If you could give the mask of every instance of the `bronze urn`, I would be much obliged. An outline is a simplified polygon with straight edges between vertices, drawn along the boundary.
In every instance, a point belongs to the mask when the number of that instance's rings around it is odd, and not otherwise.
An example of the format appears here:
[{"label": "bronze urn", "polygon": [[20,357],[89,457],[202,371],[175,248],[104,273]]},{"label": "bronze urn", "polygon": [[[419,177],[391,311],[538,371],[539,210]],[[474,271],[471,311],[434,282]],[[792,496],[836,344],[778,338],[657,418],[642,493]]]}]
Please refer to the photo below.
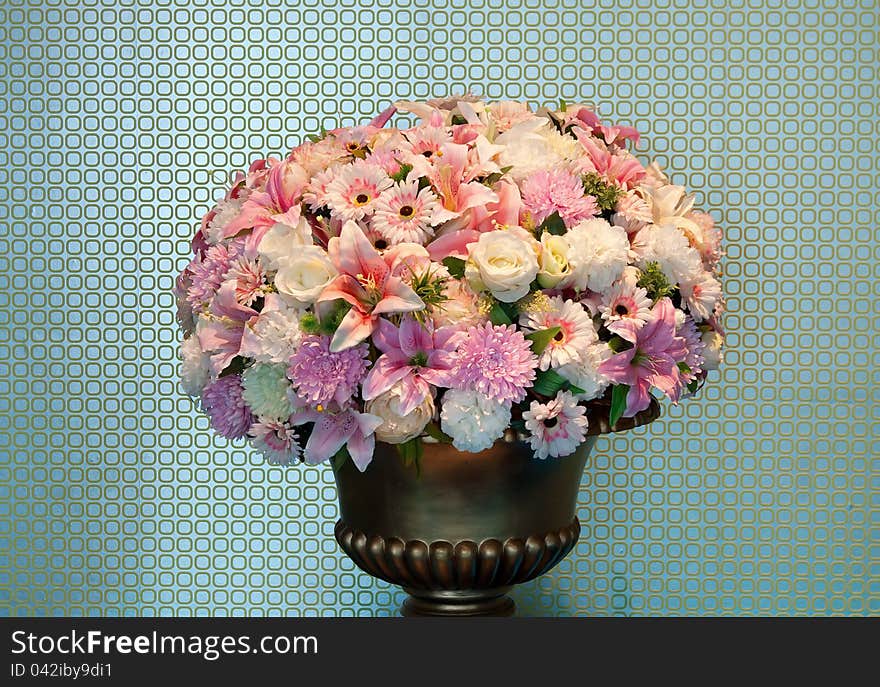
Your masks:
[{"label": "bronze urn", "polygon": [[404,588],[409,595],[401,609],[403,616],[512,616],[516,607],[507,592],[514,585],[534,579],[552,569],[572,550],[580,535],[580,524],[576,514],[577,497],[585,462],[599,434],[622,431],[651,422],[659,416],[659,406],[653,399],[650,407],[632,418],[622,418],[613,429],[607,423],[607,413],[591,412],[587,439],[576,452],[564,458],[537,460],[528,444],[518,440],[496,442],[492,448],[479,453],[464,453],[445,443],[425,443],[418,469],[404,464],[393,445],[377,442],[373,462],[361,474],[349,459],[335,473],[341,515],[334,532],[343,551],[366,573]]}]

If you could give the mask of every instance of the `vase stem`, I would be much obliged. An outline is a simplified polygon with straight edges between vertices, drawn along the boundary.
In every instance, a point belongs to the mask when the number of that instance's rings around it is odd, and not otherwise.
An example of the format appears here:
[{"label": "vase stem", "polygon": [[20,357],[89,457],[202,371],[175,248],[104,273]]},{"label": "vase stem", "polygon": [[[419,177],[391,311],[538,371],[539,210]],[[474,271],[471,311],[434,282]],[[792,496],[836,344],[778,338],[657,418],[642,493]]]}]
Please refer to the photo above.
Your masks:
[{"label": "vase stem", "polygon": [[506,593],[510,587],[482,590],[439,590],[435,591],[404,588],[409,595],[401,607],[401,616],[408,617],[509,617],[514,615],[515,603]]}]

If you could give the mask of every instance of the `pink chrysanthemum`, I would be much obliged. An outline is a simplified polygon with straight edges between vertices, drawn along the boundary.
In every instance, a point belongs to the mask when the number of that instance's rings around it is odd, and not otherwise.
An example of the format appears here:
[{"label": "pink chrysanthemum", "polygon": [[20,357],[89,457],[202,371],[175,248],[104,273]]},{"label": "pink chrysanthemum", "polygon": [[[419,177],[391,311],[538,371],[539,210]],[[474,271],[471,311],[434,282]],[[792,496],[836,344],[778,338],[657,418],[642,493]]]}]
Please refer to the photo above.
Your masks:
[{"label": "pink chrysanthemum", "polygon": [[235,439],[243,436],[247,433],[254,421],[254,416],[242,397],[243,390],[240,375],[229,375],[220,378],[208,384],[202,392],[201,403],[210,420],[211,425],[217,433],[229,439]]},{"label": "pink chrysanthemum", "polygon": [[229,269],[224,276],[224,280],[230,280],[235,282],[235,294],[237,302],[243,305],[250,306],[260,296],[264,295],[266,285],[266,272],[258,261],[244,256],[239,256],[230,263]]},{"label": "pink chrysanthemum", "polygon": [[522,184],[522,197],[524,206],[530,211],[536,223],[540,224],[544,219],[557,212],[569,228],[582,220],[589,219],[599,213],[595,197],[584,194],[584,188],[580,177],[563,169],[538,170],[527,177]]},{"label": "pink chrysanthemum", "polygon": [[250,434],[253,438],[253,445],[264,454],[269,464],[278,465],[288,465],[300,459],[302,455],[302,447],[299,445],[297,431],[286,422],[270,420],[254,423],[250,429]]},{"label": "pink chrysanthemum", "polygon": [[369,349],[365,343],[334,353],[330,351],[330,337],[313,335],[304,338],[300,347],[291,359],[288,369],[288,377],[302,399],[316,406],[321,405],[326,406],[335,401],[341,407],[345,407],[357,391],[358,385],[365,375],[368,364],[367,358]]},{"label": "pink chrysanthemum", "polygon": [[379,167],[360,160],[341,169],[337,175],[326,187],[327,202],[337,217],[346,220],[360,220],[374,213],[377,200],[382,193],[393,185],[393,180]]},{"label": "pink chrysanthemum", "polygon": [[544,459],[548,457],[563,457],[572,454],[584,440],[588,424],[584,407],[579,405],[573,395],[566,391],[559,391],[554,399],[544,404],[533,400],[528,411],[522,412],[526,429],[531,433],[530,444],[537,458]]},{"label": "pink chrysanthemum", "polygon": [[[682,318],[681,324],[676,327],[676,336],[683,338],[687,348],[687,354],[684,361],[691,372],[682,372],[683,377],[689,382],[697,377],[702,371],[704,363],[703,353],[705,346],[700,333],[693,319],[689,314]],[[681,311],[676,311],[676,318],[678,321]]]},{"label": "pink chrysanthemum", "polygon": [[525,397],[527,388],[535,378],[538,359],[531,349],[530,342],[513,326],[487,324],[469,327],[462,339],[454,356],[453,388],[477,391],[491,399],[503,403],[518,402]]},{"label": "pink chrysanthemum", "polygon": [[618,333],[624,321],[628,321],[636,328],[641,328],[650,318],[652,302],[648,297],[646,289],[639,287],[624,279],[615,282],[610,290],[602,296],[599,311],[603,320],[610,331]]},{"label": "pink chrysanthemum", "polygon": [[549,306],[533,312],[525,312],[520,317],[520,325],[531,331],[539,331],[559,326],[561,330],[546,346],[539,359],[540,370],[546,370],[550,367],[555,368],[569,363],[578,361],[588,348],[597,342],[597,333],[589,315],[580,304],[557,296],[549,299]]},{"label": "pink chrysanthemum", "polygon": [[390,245],[406,242],[423,244],[435,234],[431,225],[433,212],[438,206],[437,198],[430,188],[419,189],[419,181],[413,181],[394,186],[383,193],[377,201],[372,224],[372,228],[384,237]]},{"label": "pink chrysanthemum", "polygon": [[231,265],[241,249],[241,243],[237,241],[228,245],[220,244],[210,246],[201,257],[196,257],[187,268],[191,274],[191,280],[186,295],[186,299],[195,312],[208,306],[216,293]]}]

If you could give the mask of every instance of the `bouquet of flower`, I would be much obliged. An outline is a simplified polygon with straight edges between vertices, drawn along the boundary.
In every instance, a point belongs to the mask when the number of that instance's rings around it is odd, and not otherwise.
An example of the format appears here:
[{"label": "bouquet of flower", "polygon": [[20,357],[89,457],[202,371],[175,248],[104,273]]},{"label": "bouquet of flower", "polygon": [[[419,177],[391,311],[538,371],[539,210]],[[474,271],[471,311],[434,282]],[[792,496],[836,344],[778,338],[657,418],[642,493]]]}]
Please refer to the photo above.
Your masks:
[{"label": "bouquet of flower", "polygon": [[[194,256],[177,280],[178,316],[183,331],[182,374],[185,391],[199,398],[213,428],[225,438],[247,438],[274,463],[352,460],[361,471],[371,462],[376,440],[399,445],[405,460],[418,455],[421,440],[450,442],[459,450],[479,453],[510,432],[529,442],[537,458],[567,456],[585,439],[589,421],[600,413],[612,424],[648,408],[654,388],[674,401],[695,392],[721,359],[723,297],[718,276],[721,236],[710,215],[694,209],[693,199],[654,165],[645,166],[627,149],[640,139],[632,127],[603,125],[593,110],[583,104],[533,112],[524,102],[487,103],[465,96],[439,101],[398,103],[365,126],[341,128],[310,137],[283,159],[258,160],[236,177],[223,198],[205,215],[192,242]],[[411,113],[419,122],[407,129],[385,127],[395,112]]]}]

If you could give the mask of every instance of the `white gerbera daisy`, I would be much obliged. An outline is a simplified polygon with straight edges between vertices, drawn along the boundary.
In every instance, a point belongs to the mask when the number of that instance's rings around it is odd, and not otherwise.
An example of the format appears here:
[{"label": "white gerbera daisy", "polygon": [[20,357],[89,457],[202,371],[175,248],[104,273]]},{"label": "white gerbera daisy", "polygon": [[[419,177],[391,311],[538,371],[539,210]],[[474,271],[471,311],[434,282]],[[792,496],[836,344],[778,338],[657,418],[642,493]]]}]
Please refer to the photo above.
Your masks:
[{"label": "white gerbera daisy", "polygon": [[610,331],[616,332],[624,320],[639,329],[649,320],[652,301],[648,298],[646,289],[639,287],[624,278],[613,284],[611,289],[602,296],[599,311],[603,320]]},{"label": "white gerbera daisy", "polygon": [[597,333],[590,317],[581,305],[573,301],[557,296],[549,299],[548,307],[521,313],[519,325],[531,331],[539,331],[559,326],[560,330],[548,344],[539,357],[539,366],[542,371],[579,360],[583,352],[597,341]]},{"label": "white gerbera daisy", "polygon": [[554,399],[544,404],[533,400],[528,411],[522,412],[526,429],[531,433],[530,444],[537,458],[542,459],[549,457],[563,457],[572,454],[585,439],[588,421],[585,415],[585,408],[580,406],[572,394],[566,391],[559,391]]},{"label": "white gerbera daisy", "polygon": [[419,190],[418,180],[393,186],[387,190],[378,198],[372,223],[372,229],[377,232],[391,245],[407,242],[425,244],[435,233],[431,226],[433,213],[439,204],[436,196],[429,187]]},{"label": "white gerbera daisy", "polygon": [[360,160],[343,168],[326,187],[327,203],[338,218],[345,220],[359,220],[372,215],[376,207],[376,202],[381,194],[393,185],[393,180],[379,167]]}]

